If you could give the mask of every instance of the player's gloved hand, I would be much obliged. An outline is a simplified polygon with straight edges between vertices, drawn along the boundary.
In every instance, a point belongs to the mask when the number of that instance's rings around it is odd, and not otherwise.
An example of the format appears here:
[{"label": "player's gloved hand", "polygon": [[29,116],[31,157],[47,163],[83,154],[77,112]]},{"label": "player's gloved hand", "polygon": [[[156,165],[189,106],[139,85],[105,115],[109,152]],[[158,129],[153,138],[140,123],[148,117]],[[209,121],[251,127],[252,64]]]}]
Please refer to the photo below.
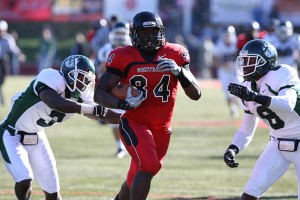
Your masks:
[{"label": "player's gloved hand", "polygon": [[235,157],[238,152],[238,147],[237,147],[234,145],[230,145],[229,147],[224,154],[224,161],[227,165],[228,166],[232,168],[238,167],[239,163],[235,162]]},{"label": "player's gloved hand", "polygon": [[138,96],[132,96],[132,91],[131,93],[132,88],[130,87],[129,87],[127,92],[127,96],[125,100],[119,100],[118,104],[118,108],[120,109],[127,110],[133,109],[139,106],[145,99],[145,98],[142,91],[140,91]]},{"label": "player's gloved hand", "polygon": [[101,105],[95,105],[93,111],[93,115],[98,116],[96,117],[100,116],[98,117],[103,118],[106,116],[108,109]]},{"label": "player's gloved hand", "polygon": [[232,83],[230,83],[228,87],[228,90],[231,94],[236,96],[245,101],[254,101],[256,98],[258,94],[257,93],[250,90],[246,87],[238,84]]},{"label": "player's gloved hand", "polygon": [[167,71],[171,71],[173,75],[177,76],[181,73],[182,69],[182,68],[178,66],[174,60],[165,58],[162,58],[158,59],[159,63],[158,63],[157,67],[160,68],[161,71],[165,72]]}]

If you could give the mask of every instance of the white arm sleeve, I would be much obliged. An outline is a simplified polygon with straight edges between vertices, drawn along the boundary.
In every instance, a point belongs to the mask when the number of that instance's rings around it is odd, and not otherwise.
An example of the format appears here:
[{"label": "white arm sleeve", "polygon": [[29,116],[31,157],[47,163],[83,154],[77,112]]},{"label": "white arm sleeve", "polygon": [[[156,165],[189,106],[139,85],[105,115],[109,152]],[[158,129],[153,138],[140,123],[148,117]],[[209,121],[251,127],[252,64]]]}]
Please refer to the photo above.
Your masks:
[{"label": "white arm sleeve", "polygon": [[269,107],[271,110],[275,111],[292,112],[294,109],[296,105],[297,98],[297,94],[295,90],[296,89],[288,88],[290,89],[285,89],[280,91],[278,95],[279,96],[272,96],[271,99],[271,103]]},{"label": "white arm sleeve", "polygon": [[239,153],[240,152],[246,148],[250,143],[251,142],[256,129],[258,125],[259,119],[260,118],[258,118],[252,114],[249,114],[245,113],[243,117],[241,125],[239,129],[236,133],[233,139],[232,144],[236,145],[239,149]]}]

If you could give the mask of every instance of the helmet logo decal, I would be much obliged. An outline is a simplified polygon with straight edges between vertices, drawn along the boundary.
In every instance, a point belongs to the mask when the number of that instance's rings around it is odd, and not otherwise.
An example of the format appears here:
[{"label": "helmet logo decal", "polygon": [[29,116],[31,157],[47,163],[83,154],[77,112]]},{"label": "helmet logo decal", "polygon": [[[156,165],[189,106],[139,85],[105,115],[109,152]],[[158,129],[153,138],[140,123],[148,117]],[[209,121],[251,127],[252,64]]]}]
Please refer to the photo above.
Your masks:
[{"label": "helmet logo decal", "polygon": [[248,50],[241,50],[239,55],[247,55],[248,54]]},{"label": "helmet logo decal", "polygon": [[182,54],[183,59],[186,61],[188,61],[188,53],[185,51],[183,51]]},{"label": "helmet logo decal", "polygon": [[272,53],[269,48],[268,48],[266,52],[265,51],[265,55],[268,57],[271,57],[272,55]]},{"label": "helmet logo decal", "polygon": [[70,68],[70,69],[74,67],[75,56],[74,58],[74,56],[70,56],[69,59],[65,60],[65,67]]},{"label": "helmet logo decal", "polygon": [[143,22],[143,26],[147,27],[151,27],[156,26],[156,23],[152,21],[145,21],[147,22]]},{"label": "helmet logo decal", "polygon": [[112,54],[108,57],[107,62],[109,64],[111,64],[114,56],[114,54]]}]

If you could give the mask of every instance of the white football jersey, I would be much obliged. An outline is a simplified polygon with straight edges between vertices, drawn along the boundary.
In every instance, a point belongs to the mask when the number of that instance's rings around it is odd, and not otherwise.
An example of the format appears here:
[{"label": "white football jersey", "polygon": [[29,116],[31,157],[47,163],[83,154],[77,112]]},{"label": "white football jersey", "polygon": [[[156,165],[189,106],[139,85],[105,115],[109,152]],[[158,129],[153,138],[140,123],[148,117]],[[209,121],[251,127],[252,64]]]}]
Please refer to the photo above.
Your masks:
[{"label": "white football jersey", "polygon": [[291,66],[295,68],[297,67],[297,60],[295,57],[300,51],[300,37],[298,34],[294,34],[293,36],[289,38],[285,41],[283,41],[276,35],[278,34],[272,33],[274,34],[270,34],[264,38],[266,40],[272,44],[273,44],[276,49],[278,53],[278,64],[286,64]]},{"label": "white football jersey", "polygon": [[101,63],[105,63],[108,57],[110,52],[114,49],[113,45],[110,43],[106,43],[105,45],[98,50],[97,55],[98,61]]},{"label": "white football jersey", "polygon": [[296,90],[298,95],[297,100],[296,106],[292,112],[282,111],[277,111],[281,109],[275,111],[267,107],[261,105],[253,101],[248,101],[250,102],[243,101],[244,108],[246,113],[251,113],[263,120],[265,124],[269,126],[270,131],[270,135],[279,138],[300,138],[300,98],[299,79],[296,70],[290,66],[286,65],[277,66],[274,70],[270,71],[260,79],[257,83],[253,82],[243,82],[243,85],[249,88],[253,91],[255,91],[262,95],[273,96],[278,96],[279,91],[286,88],[292,88]]},{"label": "white football jersey", "polygon": [[[33,133],[41,131],[45,128],[64,121],[71,118],[74,113],[62,113],[56,110],[53,110],[44,103],[39,97],[37,92],[39,87],[46,85],[56,91],[61,97],[65,98],[65,92],[66,88],[63,76],[57,70],[49,68],[42,70],[30,84],[28,88],[25,91],[17,93],[11,98],[12,104],[10,112],[6,117],[4,123],[6,123],[18,130],[24,131],[29,133]],[[77,101],[83,101],[80,99],[71,99]],[[84,102],[89,101],[85,100]]]},{"label": "white football jersey", "polygon": [[230,45],[226,45],[222,39],[220,39],[216,44],[213,50],[213,55],[220,58],[220,66],[217,67],[223,68],[223,67],[229,70],[235,71],[235,63],[237,55],[237,46],[236,41],[232,42]]}]

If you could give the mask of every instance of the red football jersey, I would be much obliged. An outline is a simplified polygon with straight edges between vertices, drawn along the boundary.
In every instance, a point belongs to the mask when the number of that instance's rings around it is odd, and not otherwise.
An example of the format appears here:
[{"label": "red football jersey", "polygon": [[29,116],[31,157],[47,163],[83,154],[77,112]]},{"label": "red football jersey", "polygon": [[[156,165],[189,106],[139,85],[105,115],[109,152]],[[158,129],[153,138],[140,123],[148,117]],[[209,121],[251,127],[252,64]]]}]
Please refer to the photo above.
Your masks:
[{"label": "red football jersey", "polygon": [[[238,38],[237,41],[238,52],[240,52],[246,43],[253,39],[247,38],[246,34],[242,33],[243,34],[239,34],[237,38]],[[269,32],[264,31],[260,31],[257,39],[261,39],[265,37],[268,33]]]},{"label": "red football jersey", "polygon": [[166,126],[170,125],[173,114],[178,87],[178,79],[170,72],[161,72],[157,67],[158,62],[157,59],[164,58],[173,59],[179,67],[190,63],[190,59],[188,51],[182,45],[170,43],[166,43],[164,46],[160,47],[155,58],[145,60],[141,55],[137,48],[130,46],[114,49],[108,57],[106,64],[108,72],[121,76],[121,83],[128,83],[144,91],[145,99],[140,106],[134,109],[126,111],[125,115],[136,120],[137,121],[148,124],[160,124]]}]

